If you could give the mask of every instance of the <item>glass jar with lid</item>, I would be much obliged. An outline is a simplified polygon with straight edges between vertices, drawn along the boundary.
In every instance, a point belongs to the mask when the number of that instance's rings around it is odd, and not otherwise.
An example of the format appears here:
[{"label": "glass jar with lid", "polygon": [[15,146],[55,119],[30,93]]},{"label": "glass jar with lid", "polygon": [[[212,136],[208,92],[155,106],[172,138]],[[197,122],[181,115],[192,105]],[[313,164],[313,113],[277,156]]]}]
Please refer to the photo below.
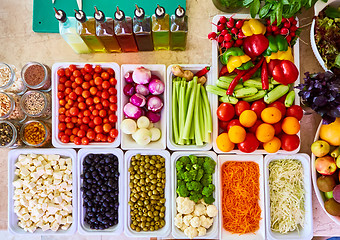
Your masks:
[{"label": "glass jar with lid", "polygon": [[27,116],[31,118],[35,118],[48,119],[51,117],[51,97],[50,92],[44,92],[36,90],[29,90],[21,97],[20,104],[22,109]]},{"label": "glass jar with lid", "polygon": [[3,119],[22,121],[26,119],[26,115],[22,110],[20,106],[20,96],[16,95],[17,94],[10,93],[0,92],[0,120],[5,120]]},{"label": "glass jar with lid", "polygon": [[44,65],[40,63],[36,62],[30,62],[26,64],[25,64],[21,72],[21,76],[27,88],[36,90],[47,91],[51,90],[51,84],[50,69]]},{"label": "glass jar with lid", "polygon": [[0,121],[0,148],[14,148],[18,147],[22,145],[22,142],[20,138],[18,137],[20,129],[20,126],[18,122],[12,122],[8,121],[4,120],[6,121]]},{"label": "glass jar with lid", "polygon": [[49,123],[41,121],[35,120],[31,120],[26,122],[25,122],[22,126],[20,130],[20,135],[23,142],[27,145],[31,147],[43,147],[51,143],[51,128]]},{"label": "glass jar with lid", "polygon": [[5,63],[0,63],[0,91],[15,93],[19,95],[23,94],[25,92],[26,88],[26,87],[20,75],[20,71],[14,66],[9,65]]}]

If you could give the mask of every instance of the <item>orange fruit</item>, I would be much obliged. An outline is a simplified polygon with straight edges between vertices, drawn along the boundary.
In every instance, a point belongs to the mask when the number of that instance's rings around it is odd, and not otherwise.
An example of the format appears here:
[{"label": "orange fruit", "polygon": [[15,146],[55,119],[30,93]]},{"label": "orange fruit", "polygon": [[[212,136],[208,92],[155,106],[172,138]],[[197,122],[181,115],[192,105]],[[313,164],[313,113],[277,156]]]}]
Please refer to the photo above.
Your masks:
[{"label": "orange fruit", "polygon": [[275,132],[275,130],[273,126],[269,124],[265,123],[260,124],[256,130],[256,138],[260,141],[265,143],[270,141],[274,138]]},{"label": "orange fruit", "polygon": [[300,130],[300,124],[297,118],[293,117],[287,117],[283,119],[282,124],[282,130],[287,134],[292,135],[297,134]]},{"label": "orange fruit", "polygon": [[240,143],[244,141],[246,137],[246,131],[243,127],[236,125],[234,126],[233,126],[229,129],[228,134],[230,141],[237,144],[238,143]]},{"label": "orange fruit", "polygon": [[282,117],[282,113],[281,112],[278,108],[274,107],[267,107],[269,108],[265,108],[261,113],[261,116],[262,120],[266,123],[272,124],[276,123],[280,121]]},{"label": "orange fruit", "polygon": [[257,119],[257,117],[256,113],[252,110],[245,110],[240,114],[239,119],[240,123],[245,127],[252,127],[255,123]]},{"label": "orange fruit", "polygon": [[234,149],[235,144],[231,142],[229,138],[228,133],[222,133],[216,138],[216,142],[217,146],[220,150],[224,152],[228,152]]},{"label": "orange fruit", "polygon": [[275,137],[273,139],[268,142],[267,142],[263,144],[264,150],[268,152],[269,153],[274,153],[278,151],[281,147],[281,140],[279,138]]}]

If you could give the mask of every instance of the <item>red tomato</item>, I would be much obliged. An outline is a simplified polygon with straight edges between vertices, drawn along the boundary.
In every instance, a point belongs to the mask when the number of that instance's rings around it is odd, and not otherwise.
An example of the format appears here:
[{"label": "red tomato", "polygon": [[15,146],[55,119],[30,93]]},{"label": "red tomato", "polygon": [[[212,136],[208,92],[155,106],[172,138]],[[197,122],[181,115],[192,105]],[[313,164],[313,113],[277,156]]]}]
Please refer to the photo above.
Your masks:
[{"label": "red tomato", "polygon": [[299,147],[300,143],[300,138],[296,135],[291,135],[283,134],[281,138],[282,149],[288,151],[293,151],[297,149]]},{"label": "red tomato", "polygon": [[73,142],[77,145],[81,145],[81,138],[79,137],[74,137],[74,138]]},{"label": "red tomato", "polygon": [[251,106],[251,110],[253,110],[256,114],[259,120],[260,118],[261,120],[261,112],[266,108],[266,104],[261,100],[259,100],[254,102],[253,102]]},{"label": "red tomato", "polygon": [[74,142],[75,135],[71,135],[70,138],[70,142]]},{"label": "red tomato", "polygon": [[113,103],[117,103],[117,96],[110,95],[112,96],[109,97],[109,102]]},{"label": "red tomato", "polygon": [[94,71],[97,73],[101,73],[102,69],[101,66],[97,65],[96,67],[95,65]]},{"label": "red tomato", "polygon": [[85,136],[86,134],[85,130],[81,130],[81,129],[77,132],[77,136],[81,138]]},{"label": "red tomato", "polygon": [[82,75],[80,71],[79,70],[75,70],[75,72],[74,70],[72,75],[76,78],[81,76]]},{"label": "red tomato", "polygon": [[[59,114],[65,114],[66,110],[64,107],[60,107],[59,110]],[[62,105],[61,103],[60,105]],[[64,103],[64,105],[65,105],[65,104]]]},{"label": "red tomato", "polygon": [[71,136],[72,134],[72,130],[70,129],[66,129],[65,132],[66,135]]},{"label": "red tomato", "polygon": [[274,107],[280,110],[281,114],[282,114],[282,118],[284,117],[286,113],[286,108],[285,106],[282,102],[276,101],[272,103],[267,107]]},{"label": "red tomato", "polygon": [[[109,89],[110,88],[110,84],[109,81],[103,81],[102,85],[103,89]],[[114,95],[116,94],[114,93],[110,93]]]},{"label": "red tomato", "polygon": [[228,121],[232,119],[234,117],[235,113],[234,107],[229,103],[221,103],[217,110],[217,114],[218,118],[222,121]]},{"label": "red tomato", "polygon": [[58,139],[61,139],[62,136],[66,134],[63,132],[59,132],[58,135]]},{"label": "red tomato", "polygon": [[240,126],[242,126],[239,120],[238,119],[234,119],[232,120],[228,123],[227,128],[226,130],[229,131],[232,126],[237,126],[235,125]]},{"label": "red tomato", "polygon": [[107,91],[103,91],[101,95],[102,98],[105,99],[109,99],[110,95]]},{"label": "red tomato", "polygon": [[281,125],[282,125],[281,121],[279,122],[278,122],[274,124],[273,125],[273,126],[275,130],[275,135],[277,135],[281,133],[282,129]]},{"label": "red tomato", "polygon": [[110,110],[116,112],[117,110],[117,104],[112,104],[111,102],[110,106]]},{"label": "red tomato", "polygon": [[102,72],[101,74],[101,78],[105,80],[108,80],[110,78],[110,74],[106,72]]},{"label": "red tomato", "polygon": [[103,105],[99,103],[98,104],[97,103],[95,107],[98,111],[99,110],[103,109]]},{"label": "red tomato", "polygon": [[107,100],[103,100],[102,102],[102,106],[105,107],[109,107],[110,106],[110,102]]},{"label": "red tomato", "polygon": [[57,74],[60,78],[61,77],[65,75],[65,70],[62,68],[61,68],[57,70]]},{"label": "red tomato", "polygon": [[67,68],[63,71],[65,72],[65,76],[70,77],[72,73],[69,68]]},{"label": "red tomato", "polygon": [[68,135],[64,134],[66,135],[61,136],[61,139],[60,139],[62,143],[69,143],[70,139]]},{"label": "red tomato", "polygon": [[287,113],[286,114],[287,116],[291,116],[296,118],[300,121],[302,119],[303,115],[303,111],[302,107],[301,107],[297,105],[294,105],[292,106],[287,109]]},{"label": "red tomato", "polygon": [[88,139],[93,140],[95,139],[96,134],[94,130],[90,129],[91,130],[88,130],[86,135]]},{"label": "red tomato", "polygon": [[86,116],[82,118],[82,122],[85,124],[91,123],[89,122],[91,121],[89,117]]},{"label": "red tomato", "polygon": [[66,124],[64,123],[60,123],[58,124],[58,128],[60,131],[64,131],[66,128]]},{"label": "red tomato", "polygon": [[93,105],[93,98],[90,97],[86,99],[85,102],[86,104],[90,106],[91,105]]},{"label": "red tomato", "polygon": [[250,110],[250,104],[248,102],[244,101],[239,101],[235,106],[235,113],[237,116],[241,116],[239,115],[245,110]]},{"label": "red tomato", "polygon": [[112,68],[108,68],[106,71],[112,76],[114,76],[115,73],[113,69]]},{"label": "red tomato", "polygon": [[86,90],[90,89],[91,86],[89,82],[86,82],[82,83],[82,87],[85,91]]},{"label": "red tomato", "polygon": [[96,133],[102,133],[103,129],[101,125],[97,125],[97,127],[96,125],[94,129]]},{"label": "red tomato", "polygon": [[110,80],[109,81],[112,86],[115,86],[117,84],[117,80],[114,78],[110,78]]},{"label": "red tomato", "polygon": [[95,117],[94,120],[95,125],[100,125],[102,122],[102,118],[98,117]]},{"label": "red tomato", "polygon": [[110,135],[112,138],[116,138],[118,135],[118,130],[116,129],[111,129],[110,131]]},{"label": "red tomato", "polygon": [[69,95],[69,98],[72,100],[76,100],[78,96],[75,92],[71,92]]},{"label": "red tomato", "polygon": [[82,102],[81,101],[78,105],[78,108],[82,110],[85,110],[86,108],[86,103]]},{"label": "red tomato", "polygon": [[117,90],[113,87],[110,87],[108,90],[109,94],[112,95],[116,95],[117,94]]},{"label": "red tomato", "polygon": [[99,86],[100,85],[101,85],[103,81],[101,77],[96,77],[94,80],[95,85]]},{"label": "red tomato", "polygon": [[85,110],[84,112],[84,116],[89,117],[91,116],[91,111],[89,110]]},{"label": "red tomato", "polygon": [[70,66],[69,64],[69,69],[72,73],[73,72],[78,69],[77,68],[75,65],[71,64]]},{"label": "red tomato", "polygon": [[258,119],[252,127],[248,128],[248,131],[255,134],[256,130],[257,129],[259,125],[263,123],[262,121]]},{"label": "red tomato", "polygon": [[59,83],[65,83],[67,80],[67,78],[65,77],[60,77],[59,79]]},{"label": "red tomato", "polygon": [[84,66],[84,70],[89,73],[90,72],[93,70],[92,65],[88,64],[85,64]]},{"label": "red tomato", "polygon": [[107,142],[112,143],[115,141],[115,138],[113,138],[110,136],[107,137]]},{"label": "red tomato", "polygon": [[68,122],[67,124],[66,122],[66,127],[70,129],[74,128],[74,123],[72,122]]},{"label": "red tomato", "polygon": [[244,142],[238,144],[238,146],[239,150],[246,153],[250,153],[253,152],[259,147],[260,143],[257,139],[253,133],[247,133],[246,136],[246,138]]},{"label": "red tomato", "polygon": [[70,110],[70,114],[73,116],[75,116],[79,114],[79,109],[76,107],[72,107]]},{"label": "red tomato", "polygon": [[79,128],[75,127],[77,128],[73,128],[72,131],[73,136],[74,135],[78,135],[77,134],[79,130]]},{"label": "red tomato", "polygon": [[65,91],[65,85],[61,83],[59,83],[58,86],[58,91],[62,92]]},{"label": "red tomato", "polygon": [[85,100],[82,96],[78,96],[77,101],[80,102],[84,102]]},{"label": "red tomato", "polygon": [[78,96],[82,94],[83,89],[80,87],[76,87],[74,91]]},{"label": "red tomato", "polygon": [[91,93],[87,90],[86,90],[82,92],[82,97],[86,98],[85,99],[89,97],[90,97]]},{"label": "red tomato", "polygon": [[103,118],[106,117],[107,113],[105,110],[100,110],[99,112],[99,116]]},{"label": "red tomato", "polygon": [[103,126],[103,131],[107,133],[109,133],[112,127],[111,126],[109,123],[105,123]]},{"label": "red tomato", "polygon": [[58,116],[60,117],[58,118],[60,122],[65,122],[66,116],[62,114]]},{"label": "red tomato", "polygon": [[110,114],[108,119],[110,123],[111,122],[113,123],[117,122],[117,116],[114,114]]}]

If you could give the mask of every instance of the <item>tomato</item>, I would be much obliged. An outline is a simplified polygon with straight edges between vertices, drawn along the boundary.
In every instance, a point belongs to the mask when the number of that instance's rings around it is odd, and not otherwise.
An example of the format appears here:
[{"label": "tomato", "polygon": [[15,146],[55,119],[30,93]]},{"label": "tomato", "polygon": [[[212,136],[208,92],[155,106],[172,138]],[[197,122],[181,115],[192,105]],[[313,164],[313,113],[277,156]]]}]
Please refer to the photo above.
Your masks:
[{"label": "tomato", "polygon": [[94,103],[96,104],[101,102],[100,98],[96,96],[96,97],[93,98]]},{"label": "tomato", "polygon": [[85,130],[80,130],[82,129],[78,130],[77,135],[77,136],[81,138],[85,136],[86,134]]},{"label": "tomato", "polygon": [[110,131],[110,135],[112,138],[116,138],[118,135],[118,130],[116,129],[111,129]]},{"label": "tomato", "polygon": [[88,64],[85,64],[84,66],[84,70],[89,73],[90,72],[93,70],[92,65]]},{"label": "tomato", "polygon": [[117,80],[114,78],[110,78],[110,80],[109,81],[112,86],[115,86],[117,84]]},{"label": "tomato", "polygon": [[74,82],[75,81],[75,77],[73,75],[71,76],[70,77],[71,82]]},{"label": "tomato", "polygon": [[234,119],[232,120],[228,123],[227,128],[226,130],[229,131],[232,126],[237,126],[235,125],[240,126],[242,126],[239,120],[238,119]]},{"label": "tomato", "polygon": [[106,72],[102,72],[101,74],[101,78],[105,80],[109,80],[110,76],[110,74]]},{"label": "tomato", "polygon": [[94,130],[90,129],[89,129],[86,134],[86,137],[91,140],[95,139],[96,134]]},{"label": "tomato", "polygon": [[113,138],[110,136],[107,137],[107,142],[112,143],[115,141],[115,138]]},{"label": "tomato", "polygon": [[90,106],[91,105],[93,105],[93,98],[90,98],[90,97],[86,99],[85,103]]},{"label": "tomato", "polygon": [[72,122],[68,122],[67,124],[66,122],[66,127],[70,129],[74,128],[74,123]]},{"label": "tomato", "polygon": [[82,96],[85,98],[87,98],[91,96],[91,93],[87,90],[86,90],[82,92]]},{"label": "tomato", "polygon": [[96,125],[94,129],[96,133],[102,133],[103,129],[101,125],[97,125],[97,127]]},{"label": "tomato", "polygon": [[85,74],[84,76],[84,80],[87,81],[87,82],[89,85],[88,81],[92,80],[92,75],[90,74]]},{"label": "tomato", "polygon": [[105,123],[103,126],[103,131],[107,133],[109,133],[112,127],[111,126],[109,123]]},{"label": "tomato", "polygon": [[82,121],[84,124],[88,124],[90,122],[90,118],[85,116],[85,117],[82,118]]},{"label": "tomato", "polygon": [[61,139],[62,136],[66,134],[63,132],[59,132],[58,135],[58,139]]},{"label": "tomato", "polygon": [[89,110],[85,110],[84,112],[84,116],[88,117],[91,116],[91,111]]},{"label": "tomato", "polygon": [[57,96],[59,100],[60,99],[63,99],[65,96],[66,95],[62,92],[58,92]]},{"label": "tomato", "polygon": [[83,67],[80,71],[83,77],[86,73],[86,72]]},{"label": "tomato", "polygon": [[112,96],[109,97],[109,102],[113,103],[117,103],[117,96],[110,95]]},{"label": "tomato", "polygon": [[62,68],[61,68],[57,70],[57,74],[60,78],[61,77],[65,75],[65,70]]},{"label": "tomato", "polygon": [[60,122],[65,122],[66,116],[62,114],[60,114],[58,118]]},{"label": "tomato", "polygon": [[69,68],[67,68],[64,70],[65,74],[66,77],[70,77],[72,73]]},{"label": "tomato", "polygon": [[110,104],[110,110],[116,112],[117,110],[117,104]]},{"label": "tomato", "polygon": [[101,73],[102,69],[101,66],[97,65],[96,67],[95,65],[94,71],[97,73]]},{"label": "tomato", "polygon": [[218,120],[219,118],[222,121],[227,121],[231,120],[234,116],[235,114],[234,107],[229,103],[221,103],[218,108],[217,111]]},{"label": "tomato", "polygon": [[71,135],[70,138],[70,142],[74,142],[74,138],[77,137],[75,135]]},{"label": "tomato", "polygon": [[58,91],[62,92],[65,91],[65,85],[60,83],[58,85]]},{"label": "tomato", "polygon": [[96,109],[95,108],[92,112],[93,117],[94,116],[98,116],[99,115],[99,111]]},{"label": "tomato", "polygon": [[114,114],[110,114],[108,119],[110,123],[111,122],[113,123],[117,122],[117,116]]},{"label": "tomato", "polygon": [[255,134],[256,130],[257,129],[259,125],[263,123],[262,121],[258,119],[252,127],[248,128],[248,131]]},{"label": "tomato", "polygon": [[[72,91],[73,90],[69,87],[65,89],[65,94],[70,94]],[[66,98],[69,96],[66,96],[65,99],[68,100]]]},{"label": "tomato", "polygon": [[71,118],[72,117],[68,116],[69,112],[67,110],[65,114],[67,117],[65,119],[66,124],[67,122],[71,122]]},{"label": "tomato", "polygon": [[78,69],[77,68],[74,64],[70,64],[72,65],[68,65],[70,66],[68,67],[71,72],[73,72]]},{"label": "tomato", "polygon": [[75,116],[79,114],[79,109],[76,107],[72,107],[70,110],[70,114],[73,116]]},{"label": "tomato", "polygon": [[72,129],[66,129],[65,132],[66,135],[71,136],[72,134]]},{"label": "tomato", "polygon": [[73,141],[76,145],[81,145],[81,138],[79,137],[75,137]]},{"label": "tomato", "polygon": [[236,103],[235,108],[235,113],[237,116],[241,116],[239,115],[245,110],[250,110],[250,104],[248,102],[244,101],[240,101]]},{"label": "tomato", "polygon": [[69,98],[73,100],[76,100],[78,96],[75,92],[72,92],[69,94]]},{"label": "tomato", "polygon": [[107,113],[106,110],[100,110],[99,112],[99,116],[103,118],[106,117]]},{"label": "tomato", "polygon": [[76,78],[81,76],[82,75],[80,71],[79,70],[75,70],[75,72],[74,70],[72,75]]},{"label": "tomato", "polygon": [[92,87],[90,88],[90,92],[92,95],[96,95],[97,91],[98,91],[96,87]]},{"label": "tomato", "polygon": [[87,90],[90,89],[91,86],[89,82],[83,82],[82,85],[83,90]]},{"label": "tomato", "polygon": [[109,107],[110,106],[110,102],[107,100],[103,100],[102,102],[102,106],[105,107]]},{"label": "tomato", "polygon": [[94,80],[95,85],[99,86],[100,85],[101,85],[103,81],[101,77],[96,77]]},{"label": "tomato", "polygon": [[75,83],[79,85],[81,85],[83,83],[83,79],[81,77],[77,77],[75,80]]},{"label": "tomato", "polygon": [[110,87],[108,90],[109,94],[112,95],[116,95],[117,94],[117,90],[113,87]]},{"label": "tomato", "polygon": [[276,101],[272,103],[267,107],[274,107],[280,110],[281,114],[282,114],[282,118],[284,117],[286,113],[286,108],[285,106],[282,102]]},{"label": "tomato", "polygon": [[[109,89],[110,87],[110,85],[109,81],[103,81],[102,85],[103,89]],[[115,95],[115,93],[113,93],[111,94]]]},{"label": "tomato", "polygon": [[238,144],[238,149],[243,152],[248,153],[254,152],[258,147],[259,147],[260,143],[257,139],[253,133],[247,133],[246,136],[246,138],[244,142]]},{"label": "tomato", "polygon": [[61,140],[62,143],[69,143],[70,139],[68,135],[64,134],[66,135],[61,136],[60,140]]},{"label": "tomato", "polygon": [[299,147],[300,143],[300,139],[297,135],[293,135],[283,134],[281,138],[282,149],[286,151],[293,151],[297,149]]},{"label": "tomato", "polygon": [[[59,114],[65,114],[66,110],[64,107],[60,107],[62,108],[59,108]],[[62,105],[61,103],[60,105]]]},{"label": "tomato", "polygon": [[60,131],[64,131],[66,128],[66,124],[64,123],[60,123],[58,124],[58,128]]},{"label": "tomato", "polygon": [[291,116],[296,118],[300,121],[302,119],[303,115],[303,111],[302,107],[301,107],[297,105],[292,105],[294,106],[289,107],[287,110],[286,116]]},{"label": "tomato", "polygon": [[275,130],[275,135],[277,135],[281,133],[282,129],[281,125],[282,125],[281,121],[279,122],[278,122],[274,124],[273,125],[273,126]]},{"label": "tomato", "polygon": [[95,117],[94,120],[95,125],[100,125],[102,122],[102,118],[98,117]]},{"label": "tomato", "polygon": [[256,114],[259,120],[260,118],[261,120],[261,112],[266,108],[266,104],[261,100],[260,100],[253,102],[250,109],[254,111]]},{"label": "tomato", "polygon": [[114,76],[115,73],[113,69],[112,68],[108,68],[106,71],[112,76]]},{"label": "tomato", "polygon": [[107,91],[103,91],[101,95],[102,98],[105,99],[109,99],[110,95]]},{"label": "tomato", "polygon": [[67,78],[65,77],[60,77],[59,79],[59,83],[65,83],[67,80]]},{"label": "tomato", "polygon": [[109,123],[109,122],[108,118],[104,118],[103,120],[103,124]]},{"label": "tomato", "polygon": [[101,90],[101,86],[98,86],[97,89],[98,90],[100,91],[97,91],[96,96],[101,98],[102,93]]},{"label": "tomato", "polygon": [[99,103],[95,105],[95,107],[98,111],[99,110],[103,109],[103,105]]}]

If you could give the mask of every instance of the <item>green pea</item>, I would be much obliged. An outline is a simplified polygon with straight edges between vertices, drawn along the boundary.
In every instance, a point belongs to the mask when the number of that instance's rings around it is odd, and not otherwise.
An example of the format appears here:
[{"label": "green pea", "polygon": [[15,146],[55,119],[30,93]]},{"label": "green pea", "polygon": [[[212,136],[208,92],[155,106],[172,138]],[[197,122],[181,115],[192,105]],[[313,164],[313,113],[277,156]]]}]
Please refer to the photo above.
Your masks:
[{"label": "green pea", "polygon": [[155,230],[153,226],[150,226],[149,230],[152,231],[154,231]]},{"label": "green pea", "polygon": [[140,230],[140,227],[136,227],[135,231],[140,232],[141,228]]},{"label": "green pea", "polygon": [[140,177],[137,173],[134,177],[137,179],[140,179]]},{"label": "green pea", "polygon": [[156,184],[157,182],[157,180],[156,179],[152,179],[151,182],[152,184]]},{"label": "green pea", "polygon": [[152,223],[151,220],[153,220],[149,217],[147,217],[147,221],[150,222],[151,222],[150,224],[152,225]]},{"label": "green pea", "polygon": [[144,227],[143,230],[143,231],[147,232],[145,231],[148,231],[148,227]]},{"label": "green pea", "polygon": [[135,154],[135,157],[138,161],[141,157],[141,154],[137,154],[136,156]]},{"label": "green pea", "polygon": [[162,208],[161,206],[160,212],[163,213],[164,213],[166,209],[164,205]]},{"label": "green pea", "polygon": [[156,168],[158,168],[158,169],[162,167],[161,164],[157,163],[159,164],[156,164]]},{"label": "green pea", "polygon": [[150,210],[148,213],[148,216],[151,218],[153,218],[153,214]]},{"label": "green pea", "polygon": [[166,221],[162,220],[161,219],[160,224],[162,227],[165,226],[165,222]]},{"label": "green pea", "polygon": [[153,158],[151,161],[150,159],[150,164],[153,165],[155,164],[155,160]]},{"label": "green pea", "polygon": [[136,229],[135,225],[131,224],[130,225],[131,229],[134,230]]},{"label": "green pea", "polygon": [[163,197],[161,200],[160,198],[160,203],[165,203],[166,201]]},{"label": "green pea", "polygon": [[157,216],[153,218],[155,219],[153,220],[158,221],[159,219],[159,217]]},{"label": "green pea", "polygon": [[158,216],[159,214],[159,212],[157,211],[155,211],[153,212],[154,216]]},{"label": "green pea", "polygon": [[133,202],[136,202],[137,201],[136,198],[132,197],[131,198],[130,200]]},{"label": "green pea", "polygon": [[159,212],[159,217],[162,218],[164,218],[164,213],[162,211],[160,214]]},{"label": "green pea", "polygon": [[159,226],[155,224],[154,229],[155,227],[155,231],[157,231],[159,228]]}]

